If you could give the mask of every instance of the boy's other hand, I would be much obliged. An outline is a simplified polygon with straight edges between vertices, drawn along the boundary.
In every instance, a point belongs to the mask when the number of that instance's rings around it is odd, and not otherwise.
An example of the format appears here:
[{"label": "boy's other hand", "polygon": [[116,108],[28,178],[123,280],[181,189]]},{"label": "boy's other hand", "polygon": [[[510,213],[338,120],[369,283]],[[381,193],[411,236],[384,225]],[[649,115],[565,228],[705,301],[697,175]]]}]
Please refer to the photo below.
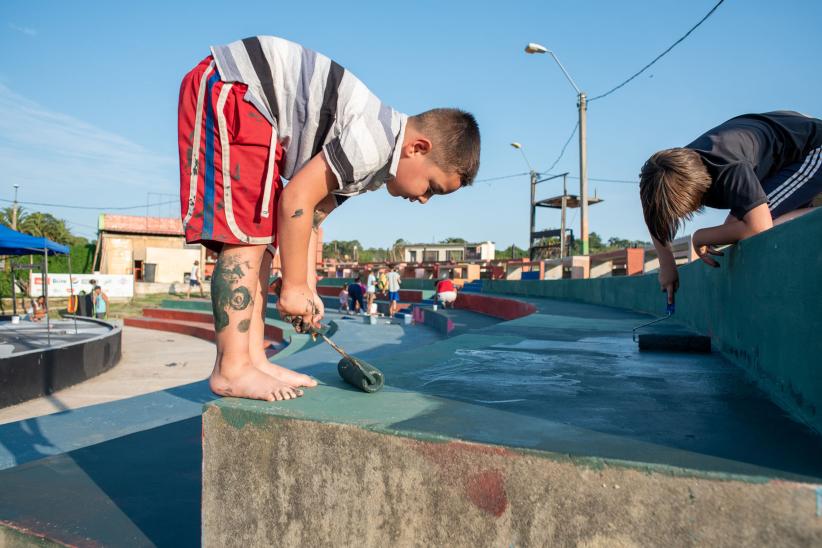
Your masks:
[{"label": "boy's other hand", "polygon": [[297,317],[301,318],[304,324],[312,326],[316,328],[320,328],[320,320],[322,317],[322,301],[317,298],[315,292],[306,284],[299,286],[291,286],[283,284],[278,300],[277,307],[281,317]]},{"label": "boy's other hand", "polygon": [[667,300],[668,304],[674,304],[675,298],[674,296],[679,287],[679,283],[678,272],[675,266],[671,268],[661,267],[659,273],[659,281],[662,292],[667,292]]},{"label": "boy's other hand", "polygon": [[702,261],[714,268],[717,268],[721,265],[710,255],[719,256],[724,256],[723,252],[719,251],[711,244],[702,243],[700,236],[700,230],[697,230],[692,237],[692,244],[695,251]]}]

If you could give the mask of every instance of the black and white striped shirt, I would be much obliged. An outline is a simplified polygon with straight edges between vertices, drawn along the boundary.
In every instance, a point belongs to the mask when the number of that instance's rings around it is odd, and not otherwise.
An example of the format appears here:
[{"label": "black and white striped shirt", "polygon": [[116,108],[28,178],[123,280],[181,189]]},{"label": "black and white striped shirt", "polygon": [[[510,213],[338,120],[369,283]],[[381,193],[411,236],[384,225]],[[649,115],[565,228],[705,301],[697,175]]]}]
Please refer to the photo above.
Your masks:
[{"label": "black and white striped shirt", "polygon": [[395,176],[406,124],[407,116],[384,104],[354,75],[329,58],[295,43],[274,36],[258,36],[211,48],[221,80],[225,82],[240,82],[249,86],[245,99],[256,107],[274,127],[284,152],[283,178],[289,179],[311,158],[322,150],[340,186],[334,193],[340,196],[351,196],[379,188],[389,175]]}]

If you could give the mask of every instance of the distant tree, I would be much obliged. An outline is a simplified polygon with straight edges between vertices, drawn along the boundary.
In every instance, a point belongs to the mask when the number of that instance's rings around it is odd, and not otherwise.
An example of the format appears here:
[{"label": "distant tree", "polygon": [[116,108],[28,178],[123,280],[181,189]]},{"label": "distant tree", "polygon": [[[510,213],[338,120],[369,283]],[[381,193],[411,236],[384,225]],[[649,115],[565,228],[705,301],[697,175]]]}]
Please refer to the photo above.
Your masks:
[{"label": "distant tree", "polygon": [[497,249],[495,252],[495,259],[519,259],[528,257],[528,249],[523,249],[515,245],[514,245],[501,249]]},{"label": "distant tree", "polygon": [[447,244],[458,243],[462,244],[467,243],[467,240],[457,237],[449,237],[444,239],[439,243]]},{"label": "distant tree", "polygon": [[[23,233],[39,237],[44,237],[61,244],[72,246],[89,243],[85,238],[73,235],[63,219],[59,219],[48,213],[36,212],[29,213],[19,206],[17,212],[17,230]],[[0,222],[7,226],[12,227],[13,223],[13,207],[0,208]]]}]

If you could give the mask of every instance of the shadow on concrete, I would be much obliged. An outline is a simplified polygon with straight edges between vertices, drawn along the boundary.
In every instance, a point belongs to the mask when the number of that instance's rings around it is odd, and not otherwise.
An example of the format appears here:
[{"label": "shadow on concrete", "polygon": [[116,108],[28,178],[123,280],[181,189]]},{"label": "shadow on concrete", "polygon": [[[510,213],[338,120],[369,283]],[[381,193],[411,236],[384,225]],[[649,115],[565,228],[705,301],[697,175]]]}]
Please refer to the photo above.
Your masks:
[{"label": "shadow on concrete", "polygon": [[199,416],[125,436],[63,454],[49,457],[0,472],[0,519],[69,544],[117,545],[200,546],[201,434],[201,422]]}]

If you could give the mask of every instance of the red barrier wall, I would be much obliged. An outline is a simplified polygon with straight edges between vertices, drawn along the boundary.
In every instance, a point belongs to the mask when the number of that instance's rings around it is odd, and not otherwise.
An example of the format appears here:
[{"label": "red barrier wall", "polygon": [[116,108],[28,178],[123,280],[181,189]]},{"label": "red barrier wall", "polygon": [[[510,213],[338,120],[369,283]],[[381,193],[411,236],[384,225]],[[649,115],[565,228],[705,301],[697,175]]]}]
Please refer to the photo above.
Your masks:
[{"label": "red barrier wall", "polygon": [[536,311],[536,307],[531,304],[517,300],[471,293],[460,292],[457,296],[455,303],[455,307],[480,313],[505,320],[511,320],[532,314]]},{"label": "red barrier wall", "polygon": [[[124,324],[136,327],[174,332],[192,336],[213,342],[215,338],[212,314],[205,312],[152,308],[145,308],[143,312],[143,318],[124,318]],[[266,324],[264,332],[266,339],[273,342],[283,342],[283,331],[275,326]]]}]

